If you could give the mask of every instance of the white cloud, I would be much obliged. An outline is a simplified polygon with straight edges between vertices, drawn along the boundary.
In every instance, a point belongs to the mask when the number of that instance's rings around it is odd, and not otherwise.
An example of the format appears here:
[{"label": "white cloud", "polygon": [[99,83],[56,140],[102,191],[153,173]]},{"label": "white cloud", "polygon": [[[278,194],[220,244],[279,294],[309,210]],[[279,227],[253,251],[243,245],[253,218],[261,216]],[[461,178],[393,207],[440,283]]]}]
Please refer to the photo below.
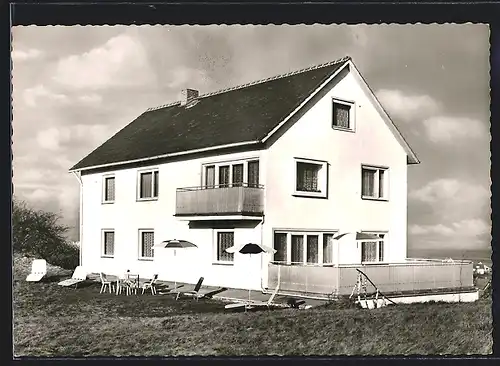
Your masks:
[{"label": "white cloud", "polygon": [[184,66],[179,66],[170,71],[170,80],[167,84],[170,88],[179,90],[186,87],[196,87],[199,85],[203,85],[203,82],[207,79],[207,75],[204,71],[186,67]]},{"label": "white cloud", "polygon": [[54,102],[59,103],[68,103],[68,98],[66,95],[53,92],[40,83],[34,87],[24,90],[23,95],[24,102],[31,107],[36,107],[38,103],[39,99],[43,99]]},{"label": "white cloud", "polygon": [[102,102],[102,98],[100,95],[96,94],[86,94],[84,95],[78,96],[77,99],[79,102],[90,105],[97,105],[101,103]]},{"label": "white cloud", "polygon": [[13,61],[24,61],[39,58],[42,54],[41,50],[36,49],[31,49],[27,50],[14,50],[11,52],[11,56]]},{"label": "white cloud", "polygon": [[[92,146],[97,143],[101,143],[108,139],[111,135],[112,130],[110,126],[100,124],[92,125],[86,125],[79,124],[75,125],[58,127],[60,128],[52,127],[38,132],[36,139],[39,146],[44,149],[52,151],[57,151],[65,144],[84,141]],[[62,165],[66,165],[65,161]]]},{"label": "white cloud", "polygon": [[459,140],[466,140],[475,139],[484,136],[486,130],[483,124],[479,121],[474,119],[461,117],[456,117],[439,116],[435,117],[430,117],[423,122],[428,137],[431,141],[448,143]]},{"label": "white cloud", "polygon": [[377,99],[378,98],[383,106],[392,117],[406,121],[410,121],[416,119],[423,119],[437,112],[441,108],[440,104],[428,95],[414,95],[406,94],[399,90],[381,89],[376,92]]},{"label": "white cloud", "polygon": [[451,201],[458,204],[467,203],[474,203],[483,202],[489,199],[490,193],[488,189],[481,185],[464,182],[461,182],[456,179],[445,178],[432,181],[421,188],[417,190],[410,192],[409,197],[426,203],[443,205],[447,201]]},{"label": "white cloud", "polygon": [[141,83],[150,82],[153,80],[145,49],[141,45],[141,44],[129,35],[123,34],[110,39],[104,44],[80,55],[73,55],[60,60],[57,65],[54,78],[57,82],[71,88],[104,88],[112,86],[136,85]]},{"label": "white cloud", "polygon": [[410,225],[409,230],[410,234],[417,235],[436,235],[450,237],[455,237],[461,239],[472,238],[487,234],[491,232],[491,225],[489,225],[483,220],[476,218],[472,219],[466,219],[452,223],[448,225],[441,224],[433,225]]}]

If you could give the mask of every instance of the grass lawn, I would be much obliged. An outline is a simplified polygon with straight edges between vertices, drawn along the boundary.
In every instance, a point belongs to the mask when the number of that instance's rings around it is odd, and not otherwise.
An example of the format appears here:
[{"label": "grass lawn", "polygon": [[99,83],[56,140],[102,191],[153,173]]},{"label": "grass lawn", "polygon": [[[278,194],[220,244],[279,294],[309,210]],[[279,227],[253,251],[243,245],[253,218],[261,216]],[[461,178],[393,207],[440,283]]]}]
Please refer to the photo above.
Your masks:
[{"label": "grass lawn", "polygon": [[228,313],[223,303],[208,299],[197,302],[190,298],[181,298],[176,302],[173,295],[131,295],[99,294],[100,283],[80,288],[63,288],[57,285],[60,277],[53,277],[42,283],[26,283],[23,276],[15,274],[13,288],[14,310],[14,356],[151,356],[206,355],[387,355],[430,354],[490,354],[492,345],[491,296],[474,303],[397,305],[375,310],[344,308],[334,305],[306,310],[289,309],[241,313]]}]

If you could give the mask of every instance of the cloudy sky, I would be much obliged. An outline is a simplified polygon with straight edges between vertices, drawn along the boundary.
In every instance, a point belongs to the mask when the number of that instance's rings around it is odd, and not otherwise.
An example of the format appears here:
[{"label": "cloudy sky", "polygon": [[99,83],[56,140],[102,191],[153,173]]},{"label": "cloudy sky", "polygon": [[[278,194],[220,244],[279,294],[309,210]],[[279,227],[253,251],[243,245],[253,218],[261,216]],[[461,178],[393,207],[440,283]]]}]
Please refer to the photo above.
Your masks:
[{"label": "cloudy sky", "polygon": [[425,25],[317,26],[139,26],[14,27],[13,32],[13,116],[14,194],[36,207],[60,212],[69,226],[78,226],[79,186],[75,177],[67,172],[70,167],[149,107],[160,105],[176,100],[181,89],[189,86],[204,93],[283,73],[350,55],[422,162],[409,168],[408,187],[409,247],[476,249],[490,246],[489,75],[489,30],[487,25]]}]

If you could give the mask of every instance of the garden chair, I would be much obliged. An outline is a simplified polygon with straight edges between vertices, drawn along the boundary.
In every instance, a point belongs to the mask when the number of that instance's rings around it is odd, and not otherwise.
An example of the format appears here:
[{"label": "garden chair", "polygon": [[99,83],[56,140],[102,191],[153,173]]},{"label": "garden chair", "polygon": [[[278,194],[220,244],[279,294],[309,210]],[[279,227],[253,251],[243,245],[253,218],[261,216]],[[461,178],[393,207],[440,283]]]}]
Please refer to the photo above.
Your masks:
[{"label": "garden chair", "polygon": [[122,287],[125,287],[126,295],[131,295],[131,294],[133,290],[136,295],[137,293],[137,288],[139,287],[138,282],[139,284],[139,275],[131,275],[129,269],[123,279],[119,280],[119,286],[117,289],[117,294],[121,294]]},{"label": "garden chair", "polygon": [[31,282],[39,282],[47,273],[46,261],[43,259],[34,259],[32,263],[32,268],[31,273],[27,276],[26,281]]},{"label": "garden chair", "polygon": [[204,280],[204,277],[200,277],[198,281],[193,290],[187,291],[181,291],[177,292],[176,300],[178,300],[181,294],[191,295],[191,296],[195,297],[195,298],[197,302],[199,298],[204,296],[204,294],[200,294],[199,292],[201,288],[202,284]]},{"label": "garden chair", "polygon": [[158,274],[155,274],[151,280],[144,283],[143,282],[142,289],[142,295],[148,289],[150,289],[152,294],[152,295],[156,295],[156,283],[158,279]]},{"label": "garden chair", "polygon": [[72,278],[64,280],[58,283],[58,285],[62,286],[67,287],[74,285],[75,285],[75,289],[77,287],[78,283],[80,283],[86,281],[87,277],[87,273],[85,269],[81,266],[77,266],[74,271]]},{"label": "garden chair", "polygon": [[106,287],[108,287],[110,294],[113,290],[113,285],[111,280],[108,280],[106,275],[102,272],[100,272],[100,278],[102,286],[101,287],[100,293],[102,293],[106,291]]}]

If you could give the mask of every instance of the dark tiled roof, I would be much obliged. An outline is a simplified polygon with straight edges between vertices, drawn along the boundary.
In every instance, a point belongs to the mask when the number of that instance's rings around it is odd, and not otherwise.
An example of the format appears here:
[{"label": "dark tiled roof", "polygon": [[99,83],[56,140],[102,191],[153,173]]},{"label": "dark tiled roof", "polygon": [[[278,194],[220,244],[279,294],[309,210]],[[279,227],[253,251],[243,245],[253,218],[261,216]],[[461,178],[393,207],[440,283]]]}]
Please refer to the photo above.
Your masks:
[{"label": "dark tiled roof", "polygon": [[147,111],[125,127],[70,169],[73,170],[181,152],[242,142],[261,140],[297,107],[331,75],[347,62],[349,57],[337,61],[237,87],[199,96],[199,102],[189,108],[181,107],[179,102]]}]

